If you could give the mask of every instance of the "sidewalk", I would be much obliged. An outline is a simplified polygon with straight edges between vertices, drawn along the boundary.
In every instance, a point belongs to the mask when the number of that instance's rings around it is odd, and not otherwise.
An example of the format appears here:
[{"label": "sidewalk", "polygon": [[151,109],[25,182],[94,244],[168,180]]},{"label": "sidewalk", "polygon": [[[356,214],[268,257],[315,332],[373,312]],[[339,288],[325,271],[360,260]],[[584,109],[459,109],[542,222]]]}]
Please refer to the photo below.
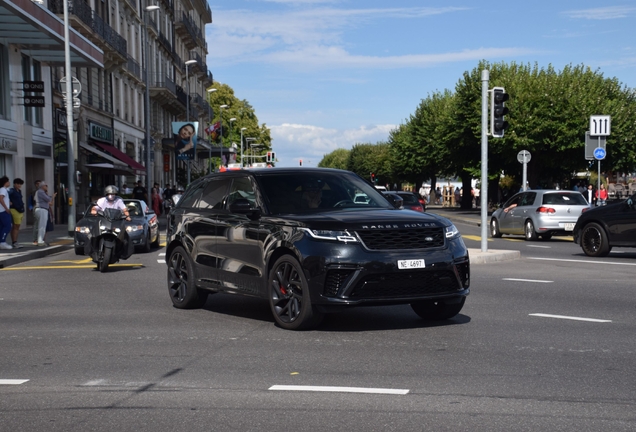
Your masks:
[{"label": "sidewalk", "polygon": [[[33,230],[32,226],[20,229],[18,236],[18,243],[22,247],[18,249],[6,250],[0,249],[0,268],[2,268],[53,254],[67,250],[73,247],[73,237],[68,236],[68,225],[66,224],[56,224],[54,231],[47,233],[46,241],[50,245],[46,247],[40,247],[33,244]],[[10,234],[7,238],[7,243],[11,243]]]}]

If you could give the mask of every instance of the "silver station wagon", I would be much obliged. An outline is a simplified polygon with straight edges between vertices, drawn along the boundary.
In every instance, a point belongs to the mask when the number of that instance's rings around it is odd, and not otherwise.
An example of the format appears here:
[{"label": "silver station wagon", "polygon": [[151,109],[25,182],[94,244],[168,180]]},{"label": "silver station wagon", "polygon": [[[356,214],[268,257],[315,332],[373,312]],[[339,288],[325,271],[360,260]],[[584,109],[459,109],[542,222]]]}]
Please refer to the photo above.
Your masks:
[{"label": "silver station wagon", "polygon": [[560,190],[528,190],[514,195],[500,208],[493,212],[490,223],[491,236],[497,238],[505,234],[525,235],[526,240],[535,240],[539,237],[544,240],[548,240],[554,235],[571,235],[575,225],[580,215],[591,207],[582,194],[576,191]]}]

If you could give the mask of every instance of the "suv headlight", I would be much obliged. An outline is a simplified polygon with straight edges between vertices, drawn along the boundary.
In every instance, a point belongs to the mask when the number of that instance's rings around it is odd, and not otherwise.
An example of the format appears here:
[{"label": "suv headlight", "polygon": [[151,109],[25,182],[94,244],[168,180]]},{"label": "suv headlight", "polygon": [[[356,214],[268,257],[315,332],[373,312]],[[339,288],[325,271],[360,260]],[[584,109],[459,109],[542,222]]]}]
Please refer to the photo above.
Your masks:
[{"label": "suv headlight", "polygon": [[450,224],[452,225],[445,227],[445,237],[448,239],[453,239],[458,238],[460,237],[460,233],[458,229],[456,228],[454,224]]},{"label": "suv headlight", "polygon": [[309,234],[313,238],[322,240],[326,240],[346,242],[358,242],[358,238],[351,234],[346,230],[313,230],[305,228],[299,228],[303,231]]}]

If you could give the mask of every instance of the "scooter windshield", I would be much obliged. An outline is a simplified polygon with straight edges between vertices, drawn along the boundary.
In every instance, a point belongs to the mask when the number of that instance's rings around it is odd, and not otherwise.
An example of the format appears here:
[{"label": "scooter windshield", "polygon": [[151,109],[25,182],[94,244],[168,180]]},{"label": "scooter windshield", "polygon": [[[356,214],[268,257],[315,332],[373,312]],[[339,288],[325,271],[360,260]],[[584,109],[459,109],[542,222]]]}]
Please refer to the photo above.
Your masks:
[{"label": "scooter windshield", "polygon": [[121,219],[122,217],[122,211],[119,209],[117,209],[108,208],[104,210],[104,214],[107,219],[112,221]]}]

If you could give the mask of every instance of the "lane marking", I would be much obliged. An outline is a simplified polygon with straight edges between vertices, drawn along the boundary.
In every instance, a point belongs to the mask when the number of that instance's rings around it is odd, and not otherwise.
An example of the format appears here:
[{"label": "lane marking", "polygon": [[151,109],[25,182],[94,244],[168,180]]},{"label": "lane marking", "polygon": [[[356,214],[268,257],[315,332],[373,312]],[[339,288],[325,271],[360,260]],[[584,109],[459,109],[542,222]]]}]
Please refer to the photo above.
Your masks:
[{"label": "lane marking", "polygon": [[157,262],[161,264],[165,264],[166,262],[165,260],[157,259]]},{"label": "lane marking", "polygon": [[81,385],[83,386],[100,386],[106,383],[107,381],[104,379],[97,379],[95,380],[91,380]]},{"label": "lane marking", "polygon": [[636,266],[636,263],[625,263],[606,261],[602,261],[580,260],[567,259],[547,258],[533,257],[529,257],[526,259],[537,260],[551,261],[566,262],[570,262],[586,264],[594,263],[595,264],[620,265],[631,266]]},{"label": "lane marking", "polygon": [[165,253],[159,253],[158,256],[161,256],[159,257],[164,256],[167,254]]},{"label": "lane marking", "polygon": [[544,248],[548,249],[552,248],[550,246],[534,245],[527,245],[527,247],[536,248]]},{"label": "lane marking", "polygon": [[[6,271],[29,270],[56,269],[85,269],[96,268],[96,263],[91,265],[85,265],[63,266],[42,266],[20,267],[14,267],[4,268],[0,269],[0,271]],[[112,264],[108,267],[143,267],[143,264],[139,263],[133,264]]]},{"label": "lane marking", "polygon": [[602,323],[610,323],[613,321],[609,320],[605,320],[589,318],[577,317],[568,316],[554,315],[538,313],[533,313],[535,314],[529,314],[529,316],[543,317],[548,318],[562,319],[571,320],[591,322]]},{"label": "lane marking", "polygon": [[20,385],[25,383],[29,381],[29,379],[0,379],[0,385]]},{"label": "lane marking", "polygon": [[78,260],[69,260],[53,261],[50,263],[75,263],[80,264],[92,262],[92,258],[89,257],[89,258]]},{"label": "lane marking", "polygon": [[[475,241],[481,241],[481,236],[471,235],[462,235],[462,238]],[[494,239],[488,238],[487,241],[492,242],[493,240]]]},{"label": "lane marking", "polygon": [[406,389],[394,389],[372,388],[348,387],[324,386],[311,386],[289,385],[274,385],[267,390],[284,391],[296,391],[319,392],[335,392],[354,393],[377,394],[381,394],[404,395],[408,394],[410,390]]},{"label": "lane marking", "polygon": [[539,280],[524,279],[512,278],[504,278],[501,280],[508,281],[514,281],[525,282],[544,283],[552,283],[555,281]]}]

